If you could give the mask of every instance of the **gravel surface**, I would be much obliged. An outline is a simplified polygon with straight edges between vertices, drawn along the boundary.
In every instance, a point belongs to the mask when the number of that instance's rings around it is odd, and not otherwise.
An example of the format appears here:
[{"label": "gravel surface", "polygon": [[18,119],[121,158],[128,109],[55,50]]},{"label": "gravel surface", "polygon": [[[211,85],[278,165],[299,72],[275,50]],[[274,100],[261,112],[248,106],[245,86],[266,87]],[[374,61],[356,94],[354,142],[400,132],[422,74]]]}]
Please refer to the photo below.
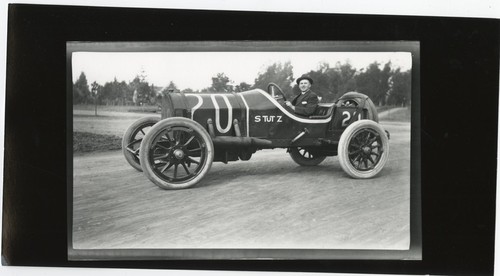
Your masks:
[{"label": "gravel surface", "polygon": [[[377,177],[367,180],[356,180],[349,177],[342,171],[337,157],[330,157],[317,167],[301,167],[295,164],[283,149],[258,151],[250,161],[240,161],[227,164],[214,163],[209,173],[194,189],[167,191],[157,187],[139,172],[130,167],[119,151],[89,154],[74,157],[73,209],[73,246],[77,249],[160,248],[288,248],[341,249],[408,249],[410,237],[410,127],[409,123],[391,123],[382,124],[391,133],[389,161]],[[134,120],[143,114],[123,117],[111,116],[94,117],[78,113],[74,118],[74,129],[106,134],[121,135]]]}]

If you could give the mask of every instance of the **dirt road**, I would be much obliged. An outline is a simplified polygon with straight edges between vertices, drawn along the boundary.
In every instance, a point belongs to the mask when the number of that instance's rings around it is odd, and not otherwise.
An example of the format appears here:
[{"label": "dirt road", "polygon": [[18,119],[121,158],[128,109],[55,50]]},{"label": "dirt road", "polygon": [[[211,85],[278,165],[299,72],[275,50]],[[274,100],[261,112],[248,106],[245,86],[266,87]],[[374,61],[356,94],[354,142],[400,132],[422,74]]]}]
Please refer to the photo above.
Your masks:
[{"label": "dirt road", "polygon": [[[340,249],[406,249],[409,244],[410,155],[410,125],[406,123],[382,123],[391,133],[389,160],[382,172],[372,180],[353,180],[342,171],[337,157],[330,157],[317,167],[301,167],[295,164],[284,150],[280,149],[257,152],[250,161],[240,161],[227,164],[214,163],[211,170],[199,185],[192,189],[171,191],[162,190],[128,165],[119,151],[79,156],[74,158],[73,246],[78,249],[157,248],[317,248]],[[124,133],[121,129],[101,127],[101,131]],[[86,124],[76,122],[74,128],[81,128]]]}]

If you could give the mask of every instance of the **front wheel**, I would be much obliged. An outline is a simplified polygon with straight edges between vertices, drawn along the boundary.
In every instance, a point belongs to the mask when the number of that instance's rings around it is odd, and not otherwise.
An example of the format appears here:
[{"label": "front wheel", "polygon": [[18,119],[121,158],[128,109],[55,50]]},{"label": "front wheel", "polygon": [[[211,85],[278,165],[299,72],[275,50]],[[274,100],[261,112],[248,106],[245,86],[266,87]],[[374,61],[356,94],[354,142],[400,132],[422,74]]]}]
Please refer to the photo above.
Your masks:
[{"label": "front wheel", "polygon": [[161,121],[151,128],[144,138],[141,145],[140,152],[140,161],[144,174],[155,184],[161,188],[166,189],[177,189],[188,188],[198,183],[207,173],[210,169],[214,156],[214,150],[213,143],[207,131],[198,123],[190,119],[179,117],[172,117]]},{"label": "front wheel", "polygon": [[306,148],[300,147],[296,147],[298,148],[291,148],[289,149],[289,153],[292,159],[298,164],[302,166],[314,166],[318,165],[323,161],[325,160],[326,156],[319,155],[311,153],[311,151]]},{"label": "front wheel", "polygon": [[353,123],[347,127],[341,136],[338,148],[338,154],[341,167],[347,174],[354,178],[371,178],[378,174],[384,166],[388,158],[389,150],[388,138],[385,132],[379,124],[370,120],[361,120]]}]

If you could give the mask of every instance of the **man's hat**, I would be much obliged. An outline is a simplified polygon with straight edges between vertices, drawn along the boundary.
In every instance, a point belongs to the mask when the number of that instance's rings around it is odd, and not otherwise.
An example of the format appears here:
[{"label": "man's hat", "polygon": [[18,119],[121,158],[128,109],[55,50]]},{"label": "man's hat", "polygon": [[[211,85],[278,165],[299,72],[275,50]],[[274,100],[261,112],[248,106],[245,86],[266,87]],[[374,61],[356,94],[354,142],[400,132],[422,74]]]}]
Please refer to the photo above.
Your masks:
[{"label": "man's hat", "polygon": [[313,84],[313,80],[308,76],[307,75],[303,75],[295,81],[297,82],[295,83],[299,84],[301,80],[304,80],[305,79],[309,81],[311,85]]}]

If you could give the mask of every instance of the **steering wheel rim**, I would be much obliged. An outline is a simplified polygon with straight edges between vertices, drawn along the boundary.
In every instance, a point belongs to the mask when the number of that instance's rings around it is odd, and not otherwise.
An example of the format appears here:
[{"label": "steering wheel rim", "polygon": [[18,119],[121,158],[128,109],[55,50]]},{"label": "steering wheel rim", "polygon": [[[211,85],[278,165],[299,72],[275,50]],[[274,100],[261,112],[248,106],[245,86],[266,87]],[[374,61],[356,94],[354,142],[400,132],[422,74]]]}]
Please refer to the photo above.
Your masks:
[{"label": "steering wheel rim", "polygon": [[280,102],[279,98],[276,97],[274,92],[276,91],[276,90],[272,90],[272,87],[278,88],[277,89],[277,91],[281,94],[283,103],[286,101],[286,97],[284,93],[278,85],[274,83],[269,83],[267,87],[267,90],[268,94],[269,94],[278,101]]}]

